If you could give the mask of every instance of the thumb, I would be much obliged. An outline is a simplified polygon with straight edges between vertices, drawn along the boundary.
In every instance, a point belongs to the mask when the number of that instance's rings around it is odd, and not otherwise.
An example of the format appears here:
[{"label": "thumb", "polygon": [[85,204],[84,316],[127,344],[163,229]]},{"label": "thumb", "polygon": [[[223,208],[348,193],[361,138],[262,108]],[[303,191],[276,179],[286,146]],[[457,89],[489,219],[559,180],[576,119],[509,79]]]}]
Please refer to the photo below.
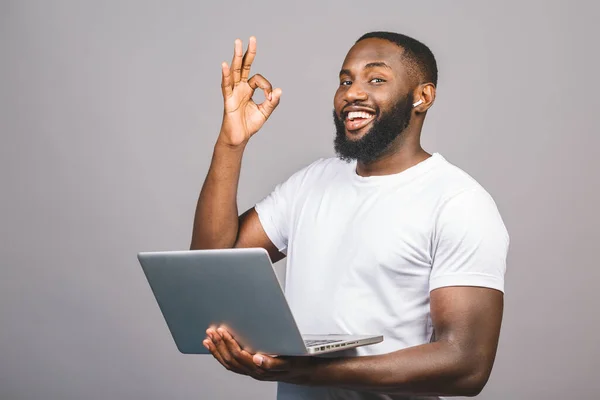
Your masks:
[{"label": "thumb", "polygon": [[268,118],[274,110],[279,104],[282,92],[281,88],[275,88],[271,93],[270,98],[267,96],[264,102],[260,106],[267,117]]}]

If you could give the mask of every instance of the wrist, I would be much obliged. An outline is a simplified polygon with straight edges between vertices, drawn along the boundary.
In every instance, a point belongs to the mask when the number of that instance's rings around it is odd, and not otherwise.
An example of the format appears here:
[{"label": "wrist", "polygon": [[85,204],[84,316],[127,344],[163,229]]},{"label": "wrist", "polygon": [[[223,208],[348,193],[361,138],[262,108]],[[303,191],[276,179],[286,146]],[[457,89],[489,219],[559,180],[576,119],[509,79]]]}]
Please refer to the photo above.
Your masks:
[{"label": "wrist", "polygon": [[248,141],[244,141],[241,143],[237,144],[233,144],[229,141],[225,139],[220,135],[219,136],[215,144],[215,150],[217,149],[221,149],[229,151],[239,152],[243,152],[246,146]]}]

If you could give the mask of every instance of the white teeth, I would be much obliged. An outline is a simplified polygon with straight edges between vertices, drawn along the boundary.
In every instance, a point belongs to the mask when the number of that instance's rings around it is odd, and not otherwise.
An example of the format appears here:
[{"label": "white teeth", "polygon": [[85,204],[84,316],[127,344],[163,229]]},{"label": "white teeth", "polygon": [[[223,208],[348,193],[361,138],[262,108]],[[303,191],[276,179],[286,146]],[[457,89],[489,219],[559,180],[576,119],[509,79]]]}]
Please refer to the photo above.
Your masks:
[{"label": "white teeth", "polygon": [[352,120],[357,118],[361,118],[368,119],[372,117],[372,115],[368,113],[359,111],[352,111],[354,112],[349,112],[347,116],[347,119]]}]

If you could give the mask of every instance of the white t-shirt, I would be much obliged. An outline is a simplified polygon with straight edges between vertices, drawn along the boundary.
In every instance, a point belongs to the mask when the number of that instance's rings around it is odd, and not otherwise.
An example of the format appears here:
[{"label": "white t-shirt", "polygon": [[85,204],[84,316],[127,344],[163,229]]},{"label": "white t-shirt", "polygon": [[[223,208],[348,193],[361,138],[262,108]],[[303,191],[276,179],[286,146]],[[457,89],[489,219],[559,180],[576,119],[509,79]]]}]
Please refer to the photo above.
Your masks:
[{"label": "white t-shirt", "polygon": [[[356,162],[346,162],[337,158],[321,159],[294,174],[255,207],[264,230],[278,249],[287,255],[285,293],[301,332],[307,334],[383,334],[383,343],[350,350],[345,355],[356,356],[382,354],[430,342],[433,331],[430,310],[430,291],[445,286],[482,286],[504,291],[504,278],[509,237],[493,199],[473,178],[435,153],[432,157],[398,174],[362,177],[356,173]],[[306,387],[280,383],[278,389],[278,400],[381,399],[433,399],[428,397],[385,396],[334,388]]]}]

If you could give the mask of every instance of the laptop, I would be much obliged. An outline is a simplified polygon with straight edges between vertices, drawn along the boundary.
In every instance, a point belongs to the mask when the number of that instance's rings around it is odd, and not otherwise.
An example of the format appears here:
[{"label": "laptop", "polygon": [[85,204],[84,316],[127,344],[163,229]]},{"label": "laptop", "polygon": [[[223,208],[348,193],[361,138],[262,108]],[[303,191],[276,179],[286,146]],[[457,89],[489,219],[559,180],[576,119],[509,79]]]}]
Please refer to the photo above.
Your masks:
[{"label": "laptop", "polygon": [[355,335],[300,333],[280,285],[267,251],[261,248],[241,249],[194,250],[188,251],[142,252],[138,254],[139,261],[178,350],[185,354],[210,354],[201,342],[206,338],[206,328],[224,325],[242,348],[251,353],[296,356],[328,353],[383,342],[383,336],[360,332]]}]

